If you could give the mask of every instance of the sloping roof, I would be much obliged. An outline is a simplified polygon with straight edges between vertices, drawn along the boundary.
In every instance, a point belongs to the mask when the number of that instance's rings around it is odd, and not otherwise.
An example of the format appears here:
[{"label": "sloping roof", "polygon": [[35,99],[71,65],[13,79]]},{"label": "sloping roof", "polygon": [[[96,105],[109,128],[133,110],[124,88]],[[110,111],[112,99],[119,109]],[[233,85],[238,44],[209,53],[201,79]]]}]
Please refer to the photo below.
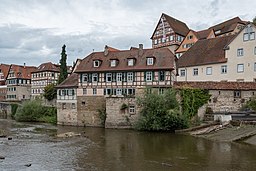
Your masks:
[{"label": "sloping roof", "polygon": [[189,29],[187,25],[183,22],[168,15],[164,13],[163,12],[156,27],[151,37],[151,39],[152,39],[157,28],[157,27],[161,21],[161,17],[163,16],[167,19],[166,20],[169,24],[175,33],[179,34],[185,37],[189,31]]},{"label": "sloping roof", "polygon": [[209,82],[175,82],[174,84],[174,88],[180,89],[183,88],[197,88],[211,90],[256,90],[256,83],[254,82],[213,82],[207,81]]},{"label": "sloping roof", "polygon": [[121,51],[118,49],[114,48],[107,45],[104,47],[109,49],[107,50],[111,52],[117,51]]},{"label": "sloping roof", "polygon": [[10,65],[4,64],[0,64],[0,72],[2,72],[4,76],[4,79],[6,79],[8,75],[8,70],[9,72]]},{"label": "sloping roof", "polygon": [[23,66],[12,64],[10,67],[10,69],[8,75],[10,72],[14,72],[14,76],[17,78],[30,79],[31,79],[31,73],[35,71],[36,69],[36,67],[32,66]]},{"label": "sloping roof", "polygon": [[206,39],[209,35],[212,30],[213,29],[205,29],[207,30],[203,30],[195,32],[195,34],[199,40],[204,39]]},{"label": "sloping roof", "polygon": [[231,19],[218,24],[211,27],[208,29],[214,29],[212,30],[216,31],[220,30],[221,32],[216,35],[219,35],[233,31],[236,27],[237,24],[239,23],[244,24],[244,20],[243,22],[239,17],[236,17]]},{"label": "sloping roof", "polygon": [[72,73],[69,77],[65,79],[62,83],[56,86],[56,88],[60,88],[73,87],[78,87],[78,74],[76,73]]},{"label": "sloping roof", "polygon": [[[82,62],[78,65],[76,71],[74,72],[96,72],[113,71],[142,70],[157,70],[164,69],[173,70],[174,68],[174,63],[176,58],[172,52],[167,48],[160,48],[156,49],[142,49],[126,50],[111,52],[110,51],[106,57],[103,52],[96,52],[92,53],[82,60]],[[151,57],[155,58],[155,62],[154,65],[151,65],[147,66],[146,63],[147,57]],[[133,66],[127,66],[128,60],[131,58],[135,59],[135,65]],[[94,60],[98,60],[102,62],[101,63],[99,67],[93,67],[93,62]],[[111,67],[110,65],[110,61],[114,59],[117,60],[117,66],[115,67]]]},{"label": "sloping roof", "polygon": [[228,36],[220,37],[209,39],[205,39],[197,41],[185,54],[181,56],[177,62],[177,66],[180,67],[185,67],[203,65],[209,64],[226,62],[225,53],[224,47],[231,41],[234,36],[232,35],[233,36]]},{"label": "sloping roof", "polygon": [[38,67],[37,68],[34,72],[38,72],[49,71],[60,72],[60,65],[54,64],[50,62],[46,62],[48,63],[43,63]]}]

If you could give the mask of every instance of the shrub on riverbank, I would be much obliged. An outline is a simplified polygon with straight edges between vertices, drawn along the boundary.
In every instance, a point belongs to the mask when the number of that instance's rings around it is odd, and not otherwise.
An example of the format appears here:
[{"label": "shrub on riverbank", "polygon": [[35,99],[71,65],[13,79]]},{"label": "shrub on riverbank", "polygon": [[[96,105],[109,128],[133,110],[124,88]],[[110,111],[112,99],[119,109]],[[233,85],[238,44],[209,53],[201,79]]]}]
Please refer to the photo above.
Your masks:
[{"label": "shrub on riverbank", "polygon": [[41,101],[37,100],[31,100],[33,101],[28,101],[23,103],[22,106],[19,107],[16,113],[14,118],[18,121],[35,122],[44,122],[57,124],[57,109],[54,107],[50,107],[42,106]]},{"label": "shrub on riverbank", "polygon": [[173,131],[177,129],[181,129],[189,127],[188,126],[188,120],[185,115],[182,115],[179,111],[179,105],[176,99],[176,94],[174,90],[170,89],[164,92],[164,94],[151,93],[145,94],[146,95],[142,98],[138,98],[138,104],[142,107],[140,113],[140,117],[136,125],[137,130],[156,131]]},{"label": "shrub on riverbank", "polygon": [[18,108],[18,104],[13,104],[15,103],[11,104],[11,116],[13,119],[16,113]]}]

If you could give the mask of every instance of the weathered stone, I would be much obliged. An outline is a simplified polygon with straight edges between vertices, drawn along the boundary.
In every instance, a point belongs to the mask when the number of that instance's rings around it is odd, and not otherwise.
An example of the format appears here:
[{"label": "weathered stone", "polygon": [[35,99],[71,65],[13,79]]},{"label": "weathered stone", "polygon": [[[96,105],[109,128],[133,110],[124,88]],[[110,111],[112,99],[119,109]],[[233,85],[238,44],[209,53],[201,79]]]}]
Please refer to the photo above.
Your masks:
[{"label": "weathered stone", "polygon": [[66,132],[66,133],[59,134],[55,137],[61,138],[65,138],[77,136],[81,136],[81,134],[79,133],[70,132]]}]

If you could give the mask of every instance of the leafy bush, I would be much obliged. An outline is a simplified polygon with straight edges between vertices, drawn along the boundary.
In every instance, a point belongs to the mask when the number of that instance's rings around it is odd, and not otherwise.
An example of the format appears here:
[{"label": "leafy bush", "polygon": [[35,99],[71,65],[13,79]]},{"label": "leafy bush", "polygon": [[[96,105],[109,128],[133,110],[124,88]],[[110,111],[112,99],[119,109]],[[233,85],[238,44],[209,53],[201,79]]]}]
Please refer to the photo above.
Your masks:
[{"label": "leafy bush", "polygon": [[37,100],[32,100],[34,101],[28,101],[23,103],[23,105],[19,108],[18,109],[16,114],[15,115],[15,120],[20,121],[24,121],[35,122],[37,121],[42,122],[57,123],[57,109],[54,107],[50,107],[42,106],[41,101]]},{"label": "leafy bush", "polygon": [[244,111],[247,110],[251,110],[256,111],[256,97],[254,97],[249,101],[247,101],[245,105],[242,106],[240,110]]},{"label": "leafy bush", "polygon": [[154,93],[148,94],[150,93],[146,93],[143,98],[138,98],[138,103],[142,108],[140,113],[140,117],[136,125],[137,130],[156,131],[171,131],[188,127],[188,125],[187,118],[180,113],[179,110],[179,105],[176,99],[176,94],[174,90],[170,89],[165,91],[165,93],[161,95]]},{"label": "leafy bush", "polygon": [[44,93],[43,95],[48,101],[49,99],[49,101],[54,99],[54,97],[55,99],[57,95],[57,91],[55,87],[55,84],[51,84],[47,85],[44,89]]},{"label": "leafy bush", "polygon": [[11,104],[11,116],[13,119],[16,113],[18,108],[18,104]]}]

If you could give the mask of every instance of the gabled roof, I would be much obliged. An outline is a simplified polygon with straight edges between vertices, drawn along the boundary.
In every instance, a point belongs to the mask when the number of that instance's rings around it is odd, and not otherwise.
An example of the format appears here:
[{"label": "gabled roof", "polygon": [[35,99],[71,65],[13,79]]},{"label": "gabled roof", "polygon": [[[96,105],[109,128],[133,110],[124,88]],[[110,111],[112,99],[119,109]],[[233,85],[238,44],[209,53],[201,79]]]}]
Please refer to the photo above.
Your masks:
[{"label": "gabled roof", "polygon": [[163,12],[156,27],[151,37],[151,39],[152,39],[156,31],[157,27],[161,21],[162,16],[163,16],[167,19],[166,20],[169,24],[175,33],[176,33],[185,37],[189,31],[189,29],[187,25],[183,22],[168,15],[164,13]]},{"label": "gabled roof", "polygon": [[[106,55],[104,55],[104,52],[96,52],[92,53],[82,60],[82,62],[78,65],[76,71],[74,72],[94,72],[117,71],[124,71],[147,70],[159,70],[164,69],[173,70],[174,68],[174,63],[176,58],[172,52],[167,48],[159,48],[157,49],[144,49],[124,50],[120,51],[110,52]],[[156,59],[154,65],[150,65],[148,66],[146,65],[146,61],[148,57],[152,57]],[[128,61],[131,57],[132,58],[136,61],[134,66],[129,66],[127,65]],[[111,67],[110,65],[110,61],[114,59],[117,60],[117,66],[115,67]],[[93,65],[93,61],[94,61],[97,60],[101,61],[101,63],[99,67],[94,67]]]},{"label": "gabled roof", "polygon": [[180,57],[177,63],[178,68],[182,67],[186,67],[202,65],[226,62],[225,53],[224,47],[231,41],[234,36],[233,35],[231,36],[226,36],[209,39],[205,39],[197,41],[185,54]]},{"label": "gabled roof", "polygon": [[107,47],[108,51],[112,52],[117,51],[121,51],[118,49],[114,48],[107,45],[105,46],[105,50]]},{"label": "gabled roof", "polygon": [[185,82],[180,81],[182,82],[175,82],[174,84],[174,88],[180,89],[185,88],[197,88],[211,90],[256,90],[256,83],[254,82],[213,82],[209,81],[203,82]]},{"label": "gabled roof", "polygon": [[38,67],[37,68],[34,72],[33,70],[34,73],[39,72],[47,71],[60,72],[60,65],[54,64],[50,62],[46,62],[48,63],[43,63]]},{"label": "gabled roof", "polygon": [[6,79],[8,75],[8,70],[9,72],[10,65],[4,64],[0,64],[0,72],[2,72],[4,76],[4,79]]},{"label": "gabled roof", "polygon": [[61,88],[74,87],[78,87],[78,75],[77,73],[73,73],[68,77],[60,84],[55,87],[57,88]]},{"label": "gabled roof", "polygon": [[19,78],[27,79],[31,79],[31,73],[35,71],[36,69],[36,67],[32,66],[23,66],[12,64],[10,67],[9,72],[8,70],[8,75],[11,71],[12,72],[14,73],[14,77]]},{"label": "gabled roof", "polygon": [[219,35],[233,31],[236,27],[236,25],[239,23],[244,24],[246,23],[239,18],[240,17],[236,17],[234,18],[233,18],[218,24],[211,27],[208,29],[213,29],[215,32],[219,30],[220,30],[220,33],[216,34]]},{"label": "gabled roof", "polygon": [[203,30],[195,32],[196,37],[200,40],[203,39],[207,39],[207,38],[210,34],[213,29],[205,29],[207,30]]}]

